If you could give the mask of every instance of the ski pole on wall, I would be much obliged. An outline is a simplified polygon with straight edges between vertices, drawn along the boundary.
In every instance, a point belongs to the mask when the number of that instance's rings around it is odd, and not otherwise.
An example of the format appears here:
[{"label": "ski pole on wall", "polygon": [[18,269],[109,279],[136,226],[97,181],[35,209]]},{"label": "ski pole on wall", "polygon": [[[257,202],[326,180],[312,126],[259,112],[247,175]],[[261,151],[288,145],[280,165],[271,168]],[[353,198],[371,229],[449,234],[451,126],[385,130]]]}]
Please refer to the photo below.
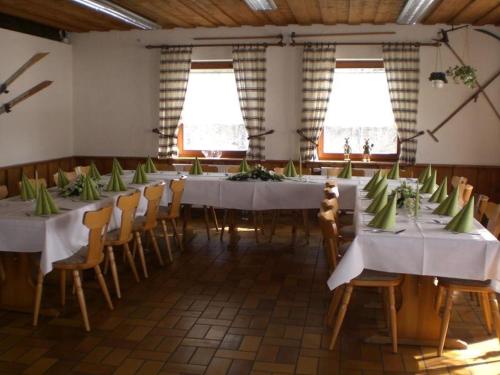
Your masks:
[{"label": "ski pole on wall", "polygon": [[32,66],[42,59],[43,58],[48,55],[48,52],[43,52],[41,53],[37,53],[34,55],[15,72],[10,76],[7,80],[0,84],[0,94],[4,93],[8,93],[8,87],[21,75]]},{"label": "ski pole on wall", "polygon": [[0,106],[0,114],[7,113],[11,112],[12,108],[16,105],[34,95],[38,92],[49,86],[53,81],[46,80],[38,84],[15,98],[4,104]]}]

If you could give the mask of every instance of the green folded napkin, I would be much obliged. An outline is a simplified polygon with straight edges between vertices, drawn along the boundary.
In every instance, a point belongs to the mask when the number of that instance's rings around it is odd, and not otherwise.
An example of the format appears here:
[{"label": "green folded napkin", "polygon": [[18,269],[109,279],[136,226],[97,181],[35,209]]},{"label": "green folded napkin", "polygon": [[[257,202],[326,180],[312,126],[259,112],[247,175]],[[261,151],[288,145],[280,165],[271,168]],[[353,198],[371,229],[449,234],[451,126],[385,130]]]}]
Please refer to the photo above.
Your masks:
[{"label": "green folded napkin", "polygon": [[144,184],[148,183],[147,177],[145,172],[144,170],[144,166],[141,165],[141,163],[139,163],[136,169],[135,173],[133,177],[132,184]]},{"label": "green folded napkin", "polygon": [[381,177],[381,170],[378,170],[364,187],[363,190],[366,191],[370,191],[372,187],[378,183],[380,181]]},{"label": "green folded napkin", "polygon": [[245,157],[240,163],[239,169],[239,173],[246,173],[251,171],[251,168],[248,163]]},{"label": "green folded napkin", "polygon": [[437,170],[433,170],[430,177],[426,179],[421,189],[422,194],[423,193],[430,193],[430,194],[434,193],[437,188],[436,179],[437,174]]},{"label": "green folded napkin", "polygon": [[438,203],[442,203],[447,197],[448,196],[447,191],[447,177],[445,176],[438,188],[429,199],[429,202]]},{"label": "green folded napkin", "polygon": [[95,181],[97,181],[101,179],[101,176],[94,162],[92,161],[89,169],[88,176],[92,178]]},{"label": "green folded napkin", "polygon": [[20,191],[21,199],[25,201],[35,199],[36,195],[36,193],[35,188],[31,182],[26,176],[27,175],[23,174],[21,180],[21,184]]},{"label": "green folded napkin", "polygon": [[369,192],[368,191],[367,197],[373,199],[380,191],[384,189],[384,187],[388,185],[387,177],[385,176],[383,176],[372,188]]},{"label": "green folded napkin", "polygon": [[393,165],[391,169],[387,175],[387,178],[393,180],[397,180],[400,178],[399,173],[399,161]]},{"label": "green folded napkin", "polygon": [[120,175],[122,175],[124,174],[123,169],[120,164],[118,160],[115,157],[113,160],[112,169],[117,169]]},{"label": "green folded napkin", "polygon": [[54,202],[52,197],[45,186],[41,185],[39,188],[39,193],[36,202],[35,215],[46,215],[55,214],[59,212],[59,211]]},{"label": "green folded napkin", "polygon": [[337,177],[340,178],[348,179],[352,178],[352,165],[350,160],[345,167],[344,165],[344,167]]},{"label": "green folded napkin", "polygon": [[296,169],[292,160],[289,160],[289,161],[286,165],[283,172],[284,176],[289,177],[297,177],[297,174]]},{"label": "green folded napkin", "polygon": [[196,157],[193,163],[189,173],[192,175],[199,175],[203,174],[203,170],[200,162],[198,158]]},{"label": "green folded napkin", "polygon": [[388,201],[388,197],[387,190],[388,186],[386,185],[374,198],[370,205],[367,207],[366,212],[371,213],[377,214],[387,203]]},{"label": "green folded napkin", "polygon": [[451,194],[444,200],[440,204],[433,212],[433,213],[441,215],[452,216],[456,215],[460,209],[459,210],[458,199],[458,187],[455,187]]},{"label": "green folded napkin", "polygon": [[473,228],[474,216],[474,197],[472,196],[468,202],[452,220],[446,225],[445,229],[455,232],[459,232],[464,233],[470,232]]},{"label": "green folded napkin", "polygon": [[110,179],[106,188],[106,191],[114,191],[112,192],[126,191],[127,189],[120,175],[118,167],[114,166],[113,166]]},{"label": "green folded napkin", "polygon": [[100,194],[97,188],[97,186],[95,182],[88,176],[83,176],[83,189],[80,196],[81,200],[88,201],[99,200],[100,198]]},{"label": "green folded napkin", "polygon": [[393,194],[389,201],[375,216],[368,224],[368,226],[376,228],[385,229],[391,229],[395,226],[396,220],[397,198],[398,194]]},{"label": "green folded napkin", "polygon": [[65,172],[61,169],[59,168],[57,176],[57,186],[59,189],[63,189],[65,186],[69,184],[69,181],[67,177]]},{"label": "green folded napkin", "polygon": [[144,169],[145,173],[157,173],[158,171],[151,158],[151,157],[148,156],[147,160],[145,164]]},{"label": "green folded napkin", "polygon": [[418,183],[423,184],[427,178],[428,178],[431,176],[432,170],[431,165],[429,164],[424,171],[422,171],[418,178]]}]

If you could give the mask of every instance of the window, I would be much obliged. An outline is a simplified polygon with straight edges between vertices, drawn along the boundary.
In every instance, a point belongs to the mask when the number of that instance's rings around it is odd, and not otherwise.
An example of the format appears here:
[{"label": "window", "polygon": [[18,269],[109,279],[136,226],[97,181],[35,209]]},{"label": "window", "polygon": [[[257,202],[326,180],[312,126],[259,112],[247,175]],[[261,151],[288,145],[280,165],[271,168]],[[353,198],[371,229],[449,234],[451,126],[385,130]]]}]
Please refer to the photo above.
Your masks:
[{"label": "window", "polygon": [[179,156],[204,156],[202,151],[222,151],[222,157],[243,157],[248,147],[247,133],[243,120],[238,97],[234,73],[231,62],[193,62],[191,68],[181,120],[178,142]]},{"label": "window", "polygon": [[375,145],[371,151],[372,160],[392,160],[397,158],[398,146],[397,131],[390,100],[386,76],[382,61],[337,61],[332,90],[325,120],[323,134],[320,140],[319,155],[322,159],[343,159],[345,138],[349,138],[353,160],[361,159],[365,140],[369,139],[370,143]]}]

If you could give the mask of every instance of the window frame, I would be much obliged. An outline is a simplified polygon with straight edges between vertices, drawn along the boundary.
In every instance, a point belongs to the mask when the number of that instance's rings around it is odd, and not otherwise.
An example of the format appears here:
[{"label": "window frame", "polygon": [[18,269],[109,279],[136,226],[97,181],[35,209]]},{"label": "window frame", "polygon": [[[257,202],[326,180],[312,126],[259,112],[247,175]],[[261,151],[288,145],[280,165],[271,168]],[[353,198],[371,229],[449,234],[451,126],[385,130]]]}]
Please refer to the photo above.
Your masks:
[{"label": "window frame", "polygon": [[[335,69],[372,68],[384,68],[383,60],[337,60]],[[322,130],[319,138],[318,147],[318,156],[319,160],[344,160],[344,153],[328,153],[324,151],[324,130]],[[393,162],[399,160],[400,146],[399,135],[397,138],[397,150],[395,154],[370,154],[370,160],[375,162],[378,161],[382,161]],[[363,153],[351,153],[349,158],[353,161],[363,161]]]},{"label": "window frame", "polygon": [[[219,70],[233,69],[233,65],[232,61],[192,61],[190,70],[214,69],[213,70],[221,69]],[[183,123],[179,123],[178,129],[177,140],[178,156],[179,158],[186,157],[192,157],[205,158],[201,150],[185,150],[183,142],[184,138],[184,134]],[[246,151],[234,151],[222,150],[221,158],[244,158],[246,155]]]}]

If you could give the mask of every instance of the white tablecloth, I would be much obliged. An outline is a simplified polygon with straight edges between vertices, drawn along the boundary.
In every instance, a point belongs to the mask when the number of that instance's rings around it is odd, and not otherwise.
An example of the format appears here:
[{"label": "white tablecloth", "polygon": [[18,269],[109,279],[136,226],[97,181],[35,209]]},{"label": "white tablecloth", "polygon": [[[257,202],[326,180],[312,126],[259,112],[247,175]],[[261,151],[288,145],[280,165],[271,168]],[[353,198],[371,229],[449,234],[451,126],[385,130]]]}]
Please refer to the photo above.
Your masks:
[{"label": "white tablecloth", "polygon": [[499,283],[494,280],[500,279],[500,252],[499,241],[476,220],[474,224],[474,232],[480,235],[462,234],[455,234],[445,230],[443,225],[434,223],[432,219],[448,222],[451,218],[432,214],[432,209],[437,206],[428,202],[429,195],[424,195],[421,213],[416,221],[408,218],[404,209],[398,210],[397,222],[395,230],[406,229],[403,233],[398,234],[388,233],[376,233],[369,231],[367,224],[373,216],[363,212],[371,201],[363,198],[365,194],[362,190],[358,190],[355,213],[356,237],[336,269],[329,278],[327,284],[332,290],[338,286],[348,282],[360,274],[364,268],[374,270],[407,274],[448,277],[478,280],[492,279],[495,289]]}]

